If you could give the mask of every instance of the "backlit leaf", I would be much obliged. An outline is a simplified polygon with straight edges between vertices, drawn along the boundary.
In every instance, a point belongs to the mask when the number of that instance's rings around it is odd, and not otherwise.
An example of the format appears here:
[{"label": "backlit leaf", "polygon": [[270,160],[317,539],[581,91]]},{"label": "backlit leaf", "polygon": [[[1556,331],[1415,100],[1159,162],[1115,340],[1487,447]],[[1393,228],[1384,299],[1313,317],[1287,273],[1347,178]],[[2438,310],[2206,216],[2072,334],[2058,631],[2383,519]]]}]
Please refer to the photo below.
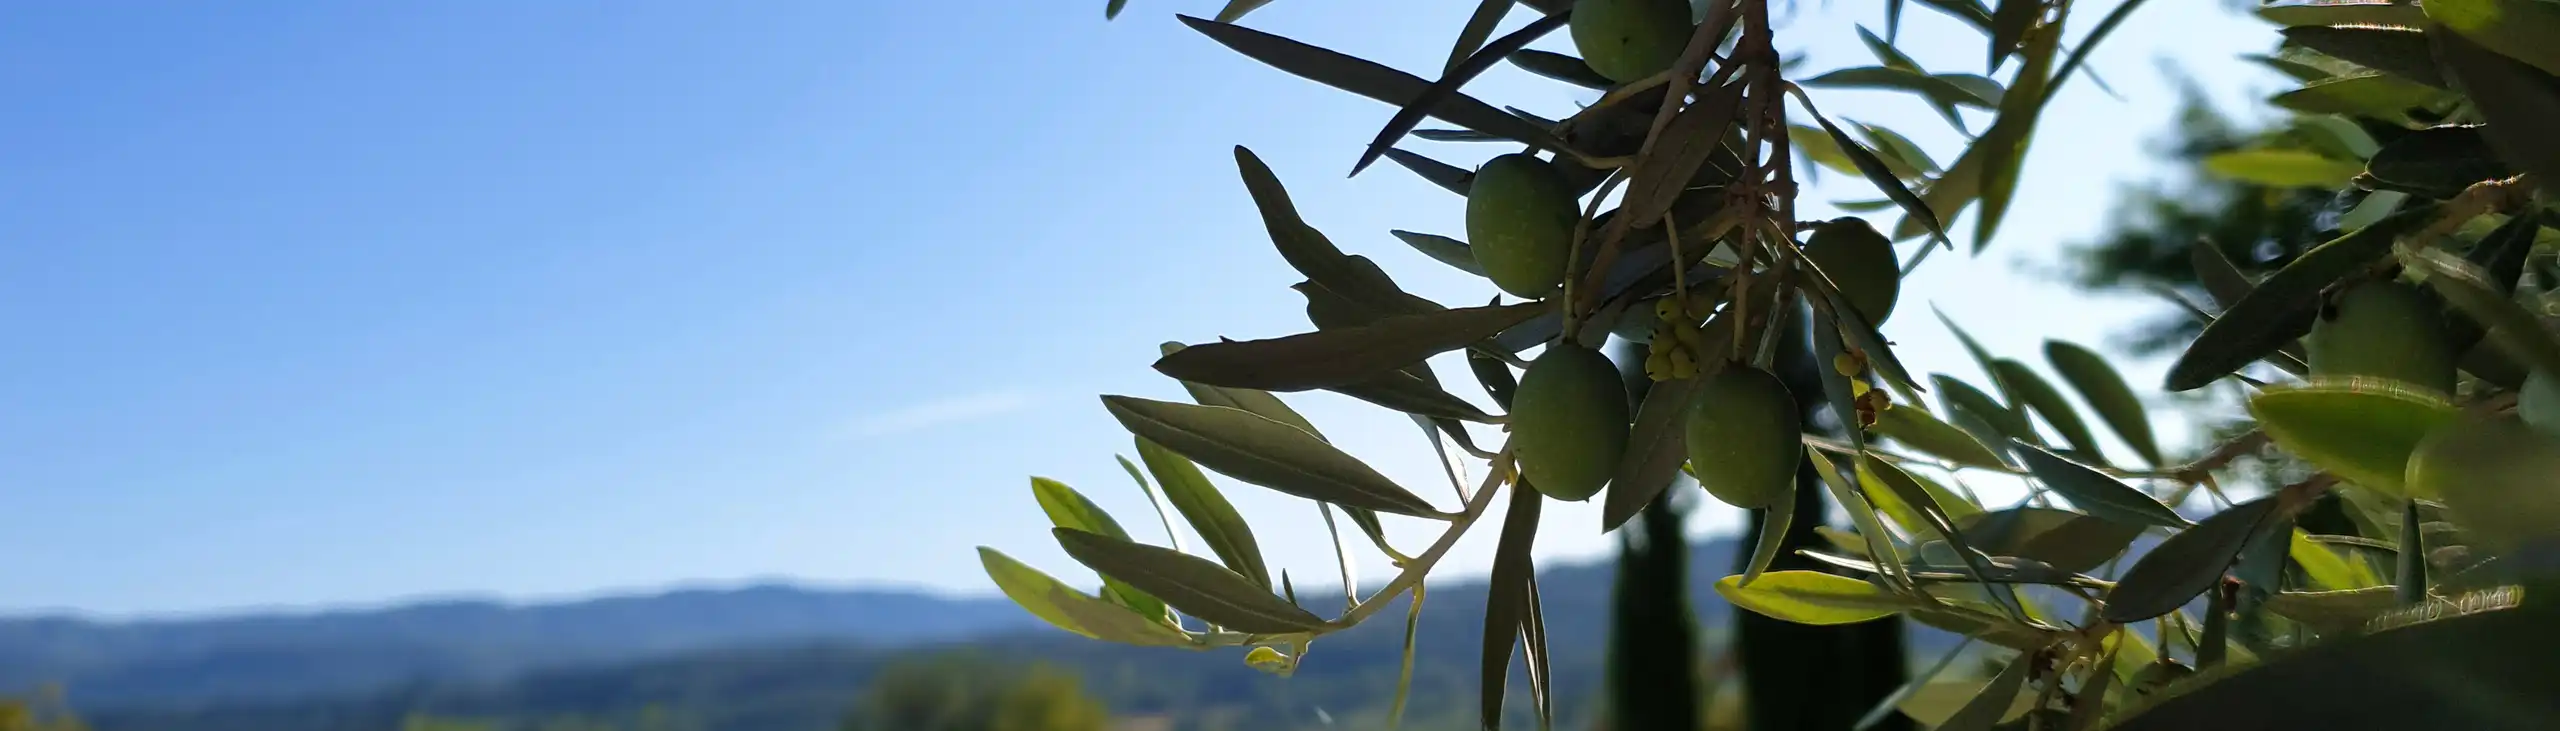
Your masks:
[{"label": "backlit leaf", "polygon": [[2393,75],[2373,73],[2330,78],[2309,83],[2300,88],[2276,95],[2270,101],[2279,107],[2299,112],[2318,114],[2366,115],[2387,118],[2399,118],[2410,108],[2430,105],[2442,99],[2445,92]]},{"label": "backlit leaf", "polygon": [[1939,420],[1924,409],[1908,406],[1896,406],[1879,412],[1874,432],[1927,454],[1956,464],[1997,469],[2005,467],[1998,455],[1973,436],[1958,428]]},{"label": "backlit leaf", "polygon": [[2428,19],[2440,23],[2474,44],[2537,68],[2547,74],[2560,74],[2560,46],[2555,46],[2552,39],[2560,37],[2560,6],[2541,0],[2430,0],[2421,7]]},{"label": "backlit leaf", "polygon": [[1793,520],[1797,499],[1778,499],[1767,508],[1756,511],[1761,521],[1753,551],[1737,585],[1747,587],[1764,574],[1780,553],[1784,552],[1787,536]]},{"label": "backlit leaf", "polygon": [[[1054,525],[1103,535],[1125,541],[1130,539],[1124,529],[1106,512],[1079,492],[1061,482],[1049,478],[1033,477],[1031,481],[1035,499]],[[1104,577],[1104,593],[1107,598],[1144,616],[1163,616],[1165,604],[1145,592],[1109,577]]]},{"label": "backlit leaf", "polygon": [[1685,378],[1654,383],[1647,391],[1634,417],[1628,444],[1609,484],[1603,507],[1602,531],[1614,530],[1639,512],[1672,483],[1686,458],[1684,425],[1699,378]]},{"label": "backlit leaf", "polygon": [[1159,484],[1163,485],[1167,499],[1224,565],[1267,591],[1270,587],[1269,572],[1249,525],[1223,495],[1190,460],[1142,437],[1135,439],[1137,451]]},{"label": "backlit leaf", "polygon": [[1534,570],[1530,555],[1544,499],[1528,483],[1514,484],[1496,550],[1484,614],[1483,638],[1480,667],[1481,729],[1497,729],[1500,725],[1502,706],[1514,649],[1530,607],[1529,592]]},{"label": "backlit leaf", "polygon": [[2487,338],[2519,362],[2552,373],[2560,373],[2560,340],[2531,312],[2506,295],[2503,286],[2491,281],[2481,268],[2442,250],[2429,249],[2420,251],[2407,251],[2399,258],[2409,267],[2425,272],[2425,282],[2485,329]]},{"label": "backlit leaf", "polygon": [[[1461,61],[1454,59],[1441,79],[1430,83],[1427,88],[1402,103],[1399,110],[1374,138],[1353,168],[1354,176],[1372,163],[1397,140],[1413,129],[1429,111],[1458,96],[1457,89],[1498,63],[1511,52],[1522,49],[1529,43],[1565,25],[1570,13],[1560,11],[1546,16],[1492,42]],[[1468,31],[1473,34],[1477,22],[1486,21],[1482,30],[1489,33],[1504,10],[1493,8],[1500,0],[1484,0]],[[1534,145],[1543,139],[1552,139],[1545,130],[1553,125],[1533,125],[1537,135],[1513,139]],[[1504,135],[1500,129],[1479,129],[1487,134]]]},{"label": "backlit leaf", "polygon": [[1733,605],[1770,617],[1799,624],[1828,625],[1862,622],[1895,615],[1914,606],[1913,600],[1891,593],[1870,583],[1836,575],[1810,571],[1776,571],[1762,574],[1747,587],[1741,585],[1742,576],[1728,576],[1715,583],[1715,590]]},{"label": "backlit leaf", "polygon": [[[2547,194],[2560,190],[2560,139],[2546,133],[2560,122],[2560,82],[2545,62],[2542,69],[2474,42],[2461,33],[2439,33],[2430,35],[2442,67],[2488,123],[2484,129],[2493,147],[2511,167],[2536,174],[2539,188]],[[2537,55],[2546,58],[2560,55],[2560,48],[2545,37],[2532,43],[2539,43]],[[2441,10],[2430,4],[2431,15]],[[2471,5],[2481,0],[2466,0]]]},{"label": "backlit leaf", "polygon": [[2031,676],[2037,673],[2042,663],[2042,653],[2028,652],[2013,658],[2003,670],[1982,686],[1980,692],[1937,727],[1938,731],[1987,731],[2009,715]]},{"label": "backlit leaf", "polygon": [[2162,465],[2164,460],[2155,440],[2145,407],[2114,368],[2099,355],[2079,345],[2059,340],[2047,340],[2044,347],[2047,361],[2098,415],[2111,430],[2149,464]]},{"label": "backlit leaf", "polygon": [[2022,506],[1956,519],[1957,525],[1981,551],[1997,556],[2014,556],[2043,562],[2060,570],[2082,573],[2091,571],[2118,556],[2142,533],[2142,526],[2110,521],[2079,513],[2051,508]]},{"label": "backlit leaf", "polygon": [[2120,624],[2147,620],[2175,610],[2213,586],[2224,574],[2261,523],[2276,506],[2273,497],[2267,497],[2236,505],[2204,520],[2160,543],[2128,569],[2113,591],[2108,592],[2101,618]]},{"label": "backlit leaf", "polygon": [[2034,445],[2018,443],[2013,446],[2013,453],[2036,478],[2055,493],[2071,500],[2073,505],[2093,516],[2131,525],[2182,527],[2190,524],[2172,509],[2144,492],[2086,465],[2061,457]]},{"label": "backlit leaf", "polygon": [[1615,86],[1614,82],[1592,70],[1581,59],[1567,55],[1534,49],[1523,49],[1510,54],[1509,59],[1512,63],[1534,74],[1595,90],[1605,90]]},{"label": "backlit leaf", "polygon": [[[1432,84],[1419,77],[1369,61],[1224,22],[1177,16],[1186,25],[1231,49],[1286,72],[1401,108],[1425,94]],[[1508,113],[1467,95],[1451,92],[1429,108],[1429,116],[1466,128],[1496,135],[1548,150],[1563,149],[1547,128]]]},{"label": "backlit leaf", "polygon": [[1180,612],[1233,631],[1261,634],[1273,634],[1310,631],[1324,627],[1326,622],[1220,565],[1176,551],[1065,528],[1057,528],[1052,531],[1069,555],[1099,573],[1119,579],[1161,598]]},{"label": "backlit leaf", "polygon": [[1484,272],[1468,244],[1445,236],[1397,230],[1390,233],[1418,251],[1435,260],[1466,272],[1484,277]]},{"label": "backlit leaf", "polygon": [[2404,478],[2409,454],[2432,429],[2455,420],[2458,412],[2438,393],[2393,381],[2368,378],[2324,378],[2302,386],[2267,389],[2251,397],[2248,409],[2268,436],[2282,449],[2357,485],[2398,495],[2405,493]]},{"label": "backlit leaf", "polygon": [[1193,345],[1163,357],[1155,365],[1156,370],[1179,380],[1236,388],[1289,391],[1336,387],[1363,382],[1421,361],[1430,356],[1484,340],[1545,310],[1545,304],[1527,304],[1449,309],[1430,313],[1389,316],[1362,326],[1324,329],[1280,338]]},{"label": "backlit leaf", "polygon": [[2414,3],[2399,2],[2395,0],[2282,0],[2257,6],[2256,12],[2261,18],[2280,25],[2299,26],[2382,25],[2415,26],[2426,20],[2423,11]]},{"label": "backlit leaf", "polygon": [[1189,639],[1173,627],[1140,615],[1129,609],[1080,592],[991,548],[978,547],[983,569],[1004,593],[1018,605],[1052,625],[1086,637],[1130,644],[1152,646],[1177,646],[1189,644]]},{"label": "backlit leaf", "polygon": [[2350,632],[2397,607],[2398,603],[2391,586],[2377,586],[2359,589],[2310,592],[2279,592],[2268,597],[2264,606],[2268,611],[2303,624],[2322,634],[2330,634]]},{"label": "backlit leaf", "polygon": [[2206,170],[2220,177],[2270,187],[2306,187],[2332,189],[2342,186],[2363,169],[2356,162],[2333,160],[2311,151],[2291,149],[2253,149],[2220,153],[2205,158],[2203,164]]},{"label": "backlit leaf", "polygon": [[1238,409],[1191,405],[1119,396],[1102,397],[1114,417],[1133,433],[1157,443],[1212,470],[1249,483],[1322,502],[1403,515],[1426,516],[1438,513],[1426,502],[1353,457],[1302,430]]},{"label": "backlit leaf", "polygon": [[[2354,26],[2350,27],[2298,27],[2284,29],[2283,34],[2287,41],[2354,64],[2389,74],[2400,79],[2435,88],[2450,88],[2437,68],[2424,35],[2410,27]],[[2419,12],[2415,4],[2400,4],[2411,15]]]},{"label": "backlit leaf", "polygon": [[2002,359],[1994,362],[2001,382],[2008,385],[2024,405],[2043,418],[2082,459],[2102,462],[2103,456],[2096,444],[2094,437],[2077,411],[2059,392],[2032,369],[2015,360]]}]

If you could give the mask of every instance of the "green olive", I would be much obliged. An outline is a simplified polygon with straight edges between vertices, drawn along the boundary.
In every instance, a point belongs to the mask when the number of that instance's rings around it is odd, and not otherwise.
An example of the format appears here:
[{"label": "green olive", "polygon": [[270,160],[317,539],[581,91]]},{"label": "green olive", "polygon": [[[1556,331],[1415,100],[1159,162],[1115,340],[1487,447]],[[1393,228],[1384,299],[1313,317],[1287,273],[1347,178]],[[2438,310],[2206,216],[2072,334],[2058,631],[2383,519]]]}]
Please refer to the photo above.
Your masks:
[{"label": "green olive", "polygon": [[1782,382],[1767,372],[1737,362],[1700,382],[1685,421],[1685,439],[1691,470],[1706,491],[1726,504],[1746,508],[1767,508],[1791,495],[1798,464],[1802,458],[1801,416],[1796,403]]},{"label": "green olive", "polygon": [[1891,313],[1898,297],[1900,270],[1891,241],[1862,219],[1845,217],[1816,225],[1804,249],[1805,256],[1835,284],[1852,307],[1872,325],[1880,326]]},{"label": "green olive", "polygon": [[1519,297],[1535,299],[1547,296],[1560,285],[1568,267],[1573,231],[1579,215],[1571,188],[1550,163],[1523,152],[1496,157],[1482,165],[1471,181],[1466,210],[1466,225],[1471,251],[1486,274],[1500,289]]},{"label": "green olive", "polygon": [[1626,83],[1649,77],[1673,66],[1692,34],[1689,4],[1683,0],[1581,0],[1573,5],[1569,32],[1586,65],[1611,80]]},{"label": "green olive", "polygon": [[1608,482],[1627,447],[1630,427],[1629,400],[1621,374],[1609,359],[1593,350],[1568,343],[1557,343],[1535,359],[1520,380],[1510,416],[1511,440],[1523,479],[1537,490],[1554,499],[1576,501],[1588,499]]},{"label": "green olive", "polygon": [[2467,535],[2478,545],[2500,553],[2531,542],[2560,538],[2560,440],[2533,429],[2517,418],[2503,416],[2463,419],[2436,429],[2414,449],[2407,466],[2406,485],[2412,495],[2439,497],[2455,514]]},{"label": "green olive", "polygon": [[2314,375],[2371,377],[2395,380],[2449,394],[2454,390],[2455,355],[2436,303],[2413,286],[2387,280],[2358,284],[2345,292],[2319,317],[2305,342],[2310,369]]}]

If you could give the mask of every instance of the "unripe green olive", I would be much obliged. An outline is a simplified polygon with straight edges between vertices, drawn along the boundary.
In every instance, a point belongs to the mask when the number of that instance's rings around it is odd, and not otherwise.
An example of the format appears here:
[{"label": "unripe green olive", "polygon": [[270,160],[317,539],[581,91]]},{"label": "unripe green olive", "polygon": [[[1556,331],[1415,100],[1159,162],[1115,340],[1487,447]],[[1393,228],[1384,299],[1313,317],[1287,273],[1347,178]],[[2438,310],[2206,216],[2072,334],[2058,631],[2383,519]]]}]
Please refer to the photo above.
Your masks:
[{"label": "unripe green olive", "polygon": [[1898,296],[1900,275],[1898,261],[1890,240],[1862,219],[1844,217],[1816,225],[1804,248],[1804,255],[1834,283],[1851,306],[1872,325],[1881,325],[1892,312]]},{"label": "unripe green olive", "polygon": [[2412,495],[2438,497],[2452,511],[2468,537],[2479,546],[2502,553],[2528,543],[2560,539],[2560,439],[2532,429],[2516,418],[2502,416],[2462,419],[2438,428],[2418,444],[2408,461],[2405,484]]},{"label": "unripe green olive", "polygon": [[2310,369],[2314,375],[2371,377],[2395,380],[2451,394],[2455,381],[2455,355],[2437,305],[2413,286],[2391,281],[2378,281],[2356,285],[2344,292],[2317,320],[2305,341]]},{"label": "unripe green olive", "polygon": [[1571,189],[1550,163],[1523,152],[1496,157],[1482,165],[1470,183],[1465,221],[1471,250],[1486,275],[1502,290],[1519,297],[1534,299],[1545,297],[1560,285],[1567,269],[1574,227],[1580,216]]},{"label": "unripe green olive", "polygon": [[1549,346],[1526,370],[1516,391],[1510,416],[1511,441],[1522,477],[1539,492],[1558,500],[1585,501],[1607,484],[1627,446],[1630,431],[1629,398],[1617,366],[1597,351],[1566,342]]},{"label": "unripe green olive", "polygon": [[1692,32],[1689,4],[1683,0],[1581,0],[1573,5],[1569,32],[1585,63],[1603,76],[1621,83],[1636,81],[1670,68],[1684,49]]},{"label": "unripe green olive", "polygon": [[1685,439],[1691,470],[1705,490],[1722,502],[1742,508],[1767,508],[1790,496],[1802,452],[1800,411],[1784,384],[1766,371],[1736,363],[1705,379],[1698,386],[1685,421]]}]

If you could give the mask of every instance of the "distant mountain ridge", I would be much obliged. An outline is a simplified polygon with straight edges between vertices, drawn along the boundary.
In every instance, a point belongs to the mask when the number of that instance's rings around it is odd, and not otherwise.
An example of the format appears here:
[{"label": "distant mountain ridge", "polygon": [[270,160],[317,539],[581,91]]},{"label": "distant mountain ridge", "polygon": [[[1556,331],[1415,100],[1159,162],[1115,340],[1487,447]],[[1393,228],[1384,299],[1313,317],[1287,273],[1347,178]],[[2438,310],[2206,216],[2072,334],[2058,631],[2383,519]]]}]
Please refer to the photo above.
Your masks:
[{"label": "distant mountain ridge", "polygon": [[901,590],[825,589],[769,583],[733,588],[693,588],[542,604],[515,604],[484,600],[441,600],[376,609],[164,619],[106,620],[51,616],[0,619],[0,688],[22,688],[46,682],[64,683],[84,705],[194,705],[213,701],[276,700],[360,691],[419,681],[493,679],[548,667],[630,661],[667,654],[816,640],[887,646],[933,642],[1028,629],[1038,621],[1000,598],[946,598]]}]

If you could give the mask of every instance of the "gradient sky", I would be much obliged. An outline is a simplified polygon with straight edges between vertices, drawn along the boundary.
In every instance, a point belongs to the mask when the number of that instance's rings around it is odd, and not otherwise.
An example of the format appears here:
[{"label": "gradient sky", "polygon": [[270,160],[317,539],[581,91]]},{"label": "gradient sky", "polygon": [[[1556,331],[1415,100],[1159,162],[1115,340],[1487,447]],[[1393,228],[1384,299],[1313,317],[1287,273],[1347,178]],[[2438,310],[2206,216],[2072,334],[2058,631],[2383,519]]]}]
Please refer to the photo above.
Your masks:
[{"label": "gradient sky", "polygon": [[[19,4],[0,20],[0,459],[0,609],[165,614],[267,606],[346,606],[453,593],[532,599],[759,578],[989,592],[971,547],[990,544],[1053,572],[1089,581],[1049,540],[1025,479],[1035,473],[1077,484],[1144,537],[1157,522],[1110,457],[1130,442],[1093,398],[1103,392],[1179,399],[1179,387],[1147,370],[1159,341],[1275,336],[1305,329],[1297,298],[1235,175],[1229,147],[1243,143],[1271,162],[1313,224],[1441,302],[1479,301],[1493,291],[1394,242],[1391,227],[1460,235],[1461,202],[1391,166],[1342,177],[1390,108],[1294,79],[1218,48],[1169,17],[1215,10],[1212,0],[1135,0],[1119,22],[1103,23],[1100,0],[973,3],[460,0],[420,4],[130,2]],[[2237,106],[2276,82],[2232,57],[2272,46],[2266,26],[2201,2],[2146,7],[2092,59],[2123,102],[2075,79],[2046,114],[2000,242],[1980,259],[1938,256],[1914,279],[1888,332],[1915,368],[1981,379],[1923,306],[1934,301],[1999,351],[2029,360],[2045,336],[2097,344],[2158,304],[2077,295],[2042,278],[2064,245],[2103,230],[2115,189],[2157,173],[2146,150],[2176,105],[2159,59],[2197,70],[2217,98]],[[1283,0],[1247,23],[1412,70],[1436,69],[1473,3]],[[1409,421],[1324,393],[1290,398],[1339,442],[1433,500],[1452,498]],[[1229,483],[1275,564],[1316,585],[1335,570],[1309,503]],[[1814,69],[1873,64],[1849,26],[1880,23],[1880,2],[1831,2],[1792,21]],[[1880,93],[1816,91],[1826,113],[1894,126],[1950,160],[1959,138],[1918,101]],[[1903,45],[1937,71],[1981,71],[1980,38],[1914,3]],[[1559,116],[1590,96],[1504,67],[1469,88],[1477,96]],[[1608,551],[1592,506],[1550,510],[1541,554],[1569,559]],[[1443,569],[1461,575],[1489,564],[1489,527]],[[1417,150],[1469,165],[1497,148],[1412,142]],[[1873,195],[1833,174],[1806,203]],[[2081,3],[2074,38],[2114,3]],[[1399,544],[1428,543],[1424,527],[1395,525]],[[1708,510],[1699,530],[1729,529],[1732,515]],[[2157,383],[2155,362],[2127,368],[2138,384]]]}]

